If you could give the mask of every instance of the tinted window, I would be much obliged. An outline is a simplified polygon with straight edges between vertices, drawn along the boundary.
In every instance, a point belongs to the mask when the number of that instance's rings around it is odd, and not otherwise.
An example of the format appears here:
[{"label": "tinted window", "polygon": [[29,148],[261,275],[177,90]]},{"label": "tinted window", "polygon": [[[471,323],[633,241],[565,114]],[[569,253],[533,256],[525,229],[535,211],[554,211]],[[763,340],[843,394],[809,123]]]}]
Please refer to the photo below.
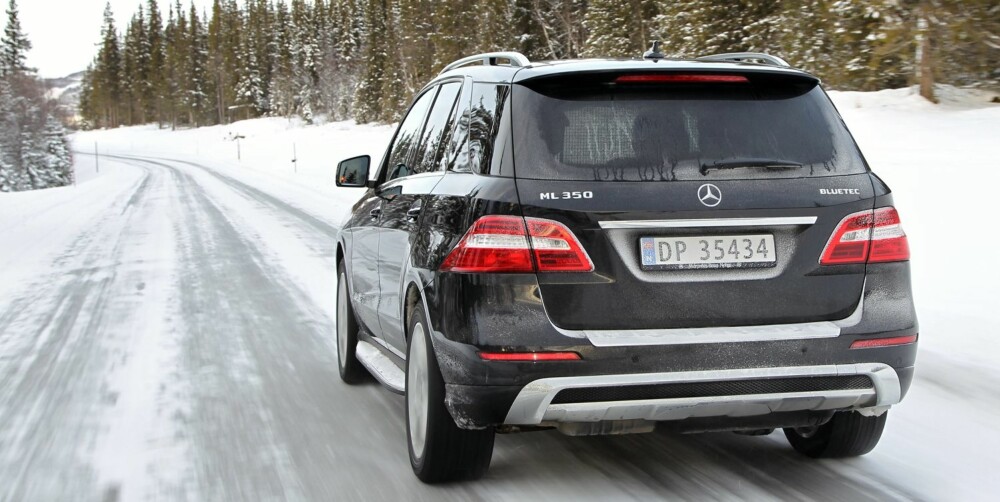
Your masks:
[{"label": "tinted window", "polygon": [[469,148],[470,105],[468,94],[464,100],[460,97],[456,106],[453,122],[453,128],[448,145],[441,160],[442,169],[466,172],[470,171]]},{"label": "tinted window", "polygon": [[[518,177],[545,179],[651,181],[819,176],[864,172],[865,167],[853,140],[821,89],[816,84],[797,84],[685,86],[627,86],[605,83],[601,85],[554,86],[531,88],[519,85],[515,90],[513,116],[518,126],[514,128],[515,161]],[[740,168],[700,172],[701,166],[721,161],[740,161],[749,159],[770,159],[802,164],[802,169],[778,170]]]},{"label": "tinted window", "polygon": [[423,125],[426,112],[434,98],[436,90],[433,89],[423,93],[410,109],[399,128],[389,155],[388,170],[386,180],[406,176],[412,173],[412,153]]},{"label": "tinted window", "polygon": [[488,173],[494,155],[495,143],[499,130],[503,112],[510,93],[510,86],[498,84],[487,84],[475,83],[473,87],[469,134],[470,168],[473,172]]},{"label": "tinted window", "polygon": [[444,149],[448,144],[446,134],[452,132],[452,127],[455,104],[462,85],[456,81],[440,85],[440,90],[429,115],[414,162],[414,173],[420,173],[437,170]]}]

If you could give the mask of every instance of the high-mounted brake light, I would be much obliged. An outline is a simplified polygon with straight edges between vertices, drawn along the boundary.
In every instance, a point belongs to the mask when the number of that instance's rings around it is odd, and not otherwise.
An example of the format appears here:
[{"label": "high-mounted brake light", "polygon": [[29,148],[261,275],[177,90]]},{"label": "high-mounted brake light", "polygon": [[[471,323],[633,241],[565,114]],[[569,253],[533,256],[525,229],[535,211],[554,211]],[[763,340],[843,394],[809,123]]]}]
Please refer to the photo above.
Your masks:
[{"label": "high-mounted brake light", "polygon": [[579,272],[589,272],[594,270],[593,263],[572,232],[563,224],[547,219],[492,215],[479,218],[442,263],[440,270],[447,272],[482,273]]},{"label": "high-mounted brake light", "polygon": [[820,265],[830,265],[875,263],[905,261],[910,258],[908,242],[897,211],[892,206],[850,214],[842,220],[827,243],[820,260]]},{"label": "high-mounted brake light", "polygon": [[552,361],[564,361],[581,360],[581,356],[575,352],[479,352],[480,359],[492,361],[529,362]]},{"label": "high-mounted brake light", "polygon": [[624,75],[616,78],[615,83],[749,83],[748,79],[744,76],[738,75],[684,74],[637,74],[635,75]]}]

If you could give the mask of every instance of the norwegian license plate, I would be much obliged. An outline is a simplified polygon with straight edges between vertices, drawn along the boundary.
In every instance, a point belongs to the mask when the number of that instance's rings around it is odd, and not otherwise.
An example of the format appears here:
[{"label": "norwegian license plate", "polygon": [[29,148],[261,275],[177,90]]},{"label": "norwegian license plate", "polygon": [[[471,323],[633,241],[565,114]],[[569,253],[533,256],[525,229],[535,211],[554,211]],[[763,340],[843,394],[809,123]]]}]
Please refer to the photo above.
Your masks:
[{"label": "norwegian license plate", "polygon": [[767,234],[749,235],[660,237],[640,237],[641,269],[646,270],[738,268],[759,268],[774,267],[776,263],[776,254],[773,235]]}]

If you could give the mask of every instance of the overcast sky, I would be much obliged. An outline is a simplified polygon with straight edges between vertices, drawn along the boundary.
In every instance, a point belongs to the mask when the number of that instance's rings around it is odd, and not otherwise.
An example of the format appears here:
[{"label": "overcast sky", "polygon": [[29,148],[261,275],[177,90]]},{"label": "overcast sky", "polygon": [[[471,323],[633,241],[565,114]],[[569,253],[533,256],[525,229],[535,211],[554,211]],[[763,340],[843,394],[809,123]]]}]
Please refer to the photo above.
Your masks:
[{"label": "overcast sky", "polygon": [[[33,49],[28,56],[28,65],[36,68],[42,77],[61,77],[85,69],[96,54],[103,17],[103,9],[108,0],[17,0],[22,27],[33,44]],[[120,32],[138,8],[140,3],[145,4],[147,0],[109,0],[116,17],[116,24]],[[194,4],[201,10],[210,8],[211,0],[194,0]],[[166,2],[173,4],[176,0],[158,0],[166,20]],[[0,10],[6,11],[8,0],[2,0]],[[192,0],[181,0],[186,10]],[[4,14],[1,24],[5,24],[7,18]]]}]

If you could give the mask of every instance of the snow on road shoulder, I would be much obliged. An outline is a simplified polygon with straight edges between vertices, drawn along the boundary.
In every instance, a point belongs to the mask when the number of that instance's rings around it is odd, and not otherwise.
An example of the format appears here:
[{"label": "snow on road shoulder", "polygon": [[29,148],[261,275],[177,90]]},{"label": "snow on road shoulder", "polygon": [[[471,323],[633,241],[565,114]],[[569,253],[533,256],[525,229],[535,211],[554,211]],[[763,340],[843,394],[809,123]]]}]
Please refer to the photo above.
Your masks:
[{"label": "snow on road shoulder", "polygon": [[85,230],[95,224],[100,216],[112,206],[125,204],[146,176],[143,171],[108,162],[96,167],[92,158],[76,158],[77,185],[36,191],[0,194],[0,269],[3,278],[0,282],[0,300],[10,295],[14,289],[24,287],[26,283],[43,274],[43,270]]},{"label": "snow on road shoulder", "polygon": [[339,224],[352,203],[362,195],[362,189],[340,189],[335,186],[335,171],[339,161],[358,155],[370,155],[374,165],[381,159],[394,130],[394,126],[376,125],[359,125],[350,120],[306,127],[299,119],[263,118],[204,128],[171,131],[153,126],[145,126],[78,133],[73,139],[74,150],[88,153],[98,150],[101,154],[142,155],[192,162],[205,165],[274,195],[333,224]]}]

